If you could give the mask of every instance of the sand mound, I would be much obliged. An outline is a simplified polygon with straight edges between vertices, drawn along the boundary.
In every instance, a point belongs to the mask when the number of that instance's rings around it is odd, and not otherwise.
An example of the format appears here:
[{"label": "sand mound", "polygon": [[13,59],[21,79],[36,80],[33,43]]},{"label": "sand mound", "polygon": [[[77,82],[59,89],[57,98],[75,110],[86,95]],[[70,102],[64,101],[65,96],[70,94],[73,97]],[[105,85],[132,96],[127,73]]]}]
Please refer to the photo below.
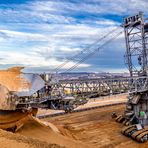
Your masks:
[{"label": "sand mound", "polygon": [[50,124],[46,123],[46,124],[37,119],[32,117],[32,118],[29,119],[21,129],[17,131],[17,133],[26,137],[35,139],[40,141],[44,141],[44,142],[57,144],[57,145],[66,147],[75,148],[79,148],[83,147],[87,148],[88,146],[84,144],[79,141],[75,141],[74,139],[64,136],[59,131],[53,124],[49,123]]},{"label": "sand mound", "polygon": [[16,134],[2,130],[0,128],[0,148],[42,148],[40,147],[45,148],[61,148],[61,146],[54,144],[52,144],[45,142],[35,139],[26,137],[19,134]]},{"label": "sand mound", "polygon": [[22,127],[15,133],[8,132],[3,130],[0,130],[0,148],[14,148],[18,147],[25,148],[48,148],[59,148],[63,147],[78,148],[87,148],[88,146],[83,143],[79,141],[74,140],[74,138],[69,136],[68,135],[64,136],[65,134],[54,125],[52,123],[40,121],[40,120],[34,117],[28,115],[28,119],[25,123],[23,127]]}]

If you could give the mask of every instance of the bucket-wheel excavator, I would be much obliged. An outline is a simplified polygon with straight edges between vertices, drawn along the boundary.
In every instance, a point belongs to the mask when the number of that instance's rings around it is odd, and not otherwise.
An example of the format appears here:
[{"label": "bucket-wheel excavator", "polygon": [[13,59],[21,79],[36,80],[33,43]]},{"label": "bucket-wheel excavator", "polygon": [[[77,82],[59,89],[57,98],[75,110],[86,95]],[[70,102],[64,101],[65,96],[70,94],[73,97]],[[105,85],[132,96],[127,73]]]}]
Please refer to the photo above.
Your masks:
[{"label": "bucket-wheel excavator", "polygon": [[116,119],[116,121],[124,124],[126,126],[122,129],[121,133],[139,142],[144,142],[148,140],[148,69],[147,64],[148,50],[148,24],[147,19],[145,19],[142,12],[139,12],[137,15],[131,16],[124,19],[124,23],[123,24],[125,35],[126,45],[126,49],[125,60],[129,70],[131,78],[130,84],[130,88],[129,92],[128,101],[126,105],[126,108],[123,115],[119,115],[117,116],[114,112],[112,117]]},{"label": "bucket-wheel excavator", "polygon": [[[65,112],[70,112],[78,105],[87,103],[86,97],[82,98],[72,96],[68,96],[61,90],[57,88],[53,89],[51,84],[52,80],[47,78],[45,74],[41,75],[21,72],[23,67],[15,67],[7,70],[1,70],[0,73],[0,128],[15,131],[22,127],[25,122],[31,117],[35,116],[37,112],[38,108],[54,109],[58,109],[65,110]],[[131,87],[129,98],[129,102],[127,104],[127,109],[124,116],[118,116],[116,120],[125,122],[125,124],[132,123],[135,119],[141,110],[145,111],[143,105],[147,107],[146,103],[147,97],[147,91],[146,87],[147,81],[147,51],[146,44],[147,46],[146,38],[146,34],[148,31],[148,25],[144,21],[143,16],[140,12],[138,15],[126,18],[124,21],[124,25],[126,40],[127,49],[126,60],[129,66],[131,77],[136,76],[141,76],[141,78],[136,78],[137,81],[131,80],[131,86],[137,86],[135,87]],[[98,51],[121,35],[123,31],[121,31],[121,26],[118,26],[102,37],[93,44],[79,53],[69,59],[77,62],[65,72],[71,71],[82,63],[90,57],[96,54]],[[132,54],[136,57],[138,54],[138,62],[140,66],[140,70],[135,69],[132,62],[137,61],[135,59],[132,61]],[[56,71],[67,64],[69,60],[60,65],[55,69]],[[138,89],[141,88],[141,84],[146,89]],[[136,125],[132,126],[133,129]],[[136,88],[134,92],[133,88]]]},{"label": "bucket-wheel excavator", "polygon": [[14,67],[9,69],[0,71],[0,128],[8,130],[15,131],[17,130],[24,125],[26,120],[27,121],[29,117],[34,116],[36,115],[38,108],[60,110],[65,110],[65,112],[69,112],[73,110],[75,106],[75,98],[73,97],[66,96],[62,90],[52,90],[52,88],[50,84],[50,80],[46,81],[46,76],[42,75],[28,73],[24,73],[20,71],[24,68],[22,67]]}]

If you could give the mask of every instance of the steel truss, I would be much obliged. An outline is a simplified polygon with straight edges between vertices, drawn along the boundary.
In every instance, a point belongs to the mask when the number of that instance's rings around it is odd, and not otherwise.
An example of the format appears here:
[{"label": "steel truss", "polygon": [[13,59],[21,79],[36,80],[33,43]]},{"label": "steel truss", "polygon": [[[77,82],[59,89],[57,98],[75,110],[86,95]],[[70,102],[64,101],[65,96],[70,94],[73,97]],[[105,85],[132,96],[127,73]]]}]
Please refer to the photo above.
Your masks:
[{"label": "steel truss", "polygon": [[139,14],[124,19],[124,26],[123,24],[125,34],[126,46],[125,62],[128,66],[130,74],[130,76],[142,76],[146,75],[147,71],[147,58],[148,40],[148,23],[146,23],[143,17],[143,13],[141,12],[139,12]]},{"label": "steel truss", "polygon": [[111,78],[106,78],[100,79],[102,78],[92,79],[80,79],[64,80],[60,80],[56,83],[53,83],[52,86],[52,90],[60,89],[64,91],[69,90],[71,95],[76,95],[74,94],[81,95],[85,95],[90,97],[94,95],[96,95],[100,96],[116,94],[125,93],[129,91],[131,92],[135,92],[144,90],[148,89],[148,77],[144,76],[142,77],[137,77],[115,78],[109,79]]}]

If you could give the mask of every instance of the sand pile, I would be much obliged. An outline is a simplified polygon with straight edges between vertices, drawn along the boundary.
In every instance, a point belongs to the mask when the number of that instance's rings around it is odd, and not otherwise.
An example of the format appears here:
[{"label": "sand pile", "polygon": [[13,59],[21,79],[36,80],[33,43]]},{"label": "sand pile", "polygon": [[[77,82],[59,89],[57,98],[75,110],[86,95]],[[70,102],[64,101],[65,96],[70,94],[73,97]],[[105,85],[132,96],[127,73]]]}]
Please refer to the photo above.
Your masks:
[{"label": "sand pile", "polygon": [[44,141],[45,142],[36,139],[30,138],[17,134],[16,134],[2,130],[0,130],[0,148],[61,148],[61,146],[55,144],[51,144]]},{"label": "sand pile", "polygon": [[83,143],[79,141],[74,140],[74,138],[70,136],[64,136],[65,134],[60,132],[57,127],[50,123],[44,122],[34,117],[30,116],[29,117],[28,121],[26,121],[24,126],[19,129],[16,133],[8,132],[9,131],[0,130],[0,148],[14,148],[18,147],[25,148],[47,148],[62,148],[60,147],[81,148],[83,147],[87,148],[88,146]]},{"label": "sand pile", "polygon": [[35,118],[30,118],[21,129],[17,131],[17,134],[19,134],[29,138],[34,138],[32,139],[38,140],[43,142],[56,144],[63,147],[78,148],[84,147],[87,148],[88,146],[79,141],[74,140],[73,138],[62,135],[59,131],[53,124],[49,123],[44,123],[39,120]]},{"label": "sand pile", "polygon": [[123,124],[118,123],[114,121],[111,117],[111,113],[114,112],[118,112],[116,113],[121,114],[123,113],[125,109],[125,105],[120,105],[116,106],[113,106],[101,108],[93,110],[89,110],[84,112],[79,112],[72,114],[66,114],[61,116],[45,118],[44,121],[50,122],[56,125],[62,127],[58,129],[65,131],[66,130],[65,134],[71,135],[75,137],[79,140],[93,148],[93,147],[98,148],[148,148],[148,142],[144,143],[138,143],[130,138],[127,137],[121,134],[121,129],[124,127]]}]

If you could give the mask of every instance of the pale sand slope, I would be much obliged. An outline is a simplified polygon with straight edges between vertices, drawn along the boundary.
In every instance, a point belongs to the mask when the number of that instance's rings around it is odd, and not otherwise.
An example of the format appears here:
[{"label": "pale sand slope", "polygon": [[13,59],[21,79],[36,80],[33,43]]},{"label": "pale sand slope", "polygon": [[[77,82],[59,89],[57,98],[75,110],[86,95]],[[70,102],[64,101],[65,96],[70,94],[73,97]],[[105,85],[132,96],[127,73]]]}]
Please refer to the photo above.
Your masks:
[{"label": "pale sand slope", "polygon": [[[39,121],[33,118],[30,118],[30,120],[26,122],[26,124],[15,134],[1,130],[0,131],[0,148],[33,148],[31,147],[43,148],[48,147],[46,148],[52,147],[57,148],[61,147],[76,148],[85,148],[90,147],[84,143],[86,143],[86,141],[83,143],[78,140],[73,140],[76,139],[74,135],[70,132],[66,130],[61,130],[59,126],[59,128],[61,133],[59,133],[59,131],[57,128],[57,127],[50,123],[50,125],[49,123],[50,128],[46,126],[42,123]],[[108,99],[104,98],[100,99],[92,100],[87,104],[86,105],[90,106],[94,106],[100,104],[115,102],[121,101],[125,101],[126,99],[125,95],[124,97],[120,95],[121,96],[119,96],[115,98],[115,96],[109,97]],[[91,148],[94,145],[90,145]]]},{"label": "pale sand slope", "polygon": [[19,134],[16,134],[2,130],[0,130],[0,148],[60,148],[62,147],[55,144],[52,144],[45,142],[35,139],[26,137]]},{"label": "pale sand slope", "polygon": [[38,119],[30,117],[30,118],[21,129],[16,132],[18,133],[13,133],[2,130],[0,130],[0,148],[59,148],[63,147],[72,148],[89,148],[89,146],[88,146],[83,143],[79,141],[74,140],[74,138],[62,135],[59,131],[54,125],[50,123],[46,125],[44,124],[46,123],[42,122]]},{"label": "pale sand slope", "polygon": [[57,144],[57,145],[66,147],[71,148],[79,148],[83,147],[87,148],[88,146],[83,143],[79,141],[75,141],[74,139],[70,138],[67,137],[62,135],[62,132],[61,134],[59,133],[57,128],[54,125],[50,124],[49,125],[50,127],[45,126],[42,122],[41,124],[40,121],[32,118],[33,119],[31,119],[26,123],[25,124],[17,133],[20,133],[18,134],[23,135],[27,137],[36,139],[37,141],[37,139],[41,141],[44,141],[48,143],[52,143]]},{"label": "pale sand slope", "polygon": [[83,112],[79,112],[72,114],[66,114],[61,116],[45,118],[44,121],[50,122],[59,127],[60,130],[68,136],[72,136],[76,138],[75,139],[79,140],[92,147],[99,148],[148,148],[148,141],[144,143],[138,143],[130,138],[127,137],[121,134],[121,130],[124,126],[125,125],[115,122],[111,117],[112,112],[117,112],[115,113],[121,114],[123,113],[125,109],[125,105],[119,105],[117,106],[113,106],[90,110]]}]

